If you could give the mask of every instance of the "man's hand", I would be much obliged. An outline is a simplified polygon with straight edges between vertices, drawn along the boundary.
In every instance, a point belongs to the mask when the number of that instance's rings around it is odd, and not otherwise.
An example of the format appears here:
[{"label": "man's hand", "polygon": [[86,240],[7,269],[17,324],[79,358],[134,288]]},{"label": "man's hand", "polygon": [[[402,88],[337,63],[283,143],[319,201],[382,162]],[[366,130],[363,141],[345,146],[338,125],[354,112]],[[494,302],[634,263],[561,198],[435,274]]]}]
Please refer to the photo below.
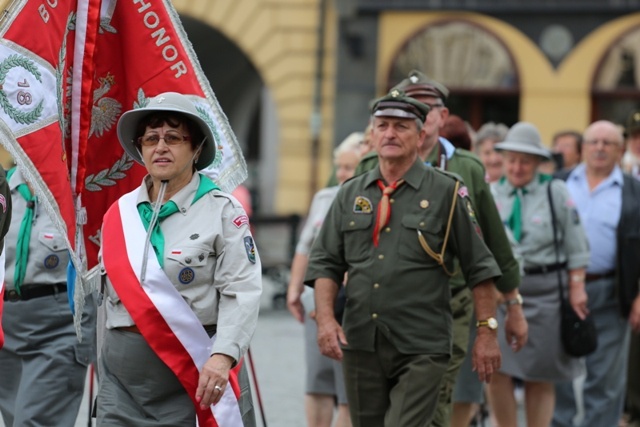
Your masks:
[{"label": "man's hand", "polygon": [[524,316],[522,305],[518,304],[514,304],[507,307],[507,314],[505,320],[505,328],[506,340],[509,344],[514,352],[518,352],[526,344],[528,337],[528,324]]},{"label": "man's hand", "polygon": [[333,316],[317,316],[316,319],[318,329],[317,340],[321,353],[326,356],[341,362],[343,354],[340,344],[345,345],[348,343],[341,327]]},{"label": "man's hand", "polygon": [[501,356],[497,339],[497,331],[492,331],[485,327],[480,327],[477,332],[477,336],[474,344],[472,362],[473,370],[478,373],[479,380],[488,383],[490,382],[492,374],[500,368],[501,364]]},{"label": "man's hand", "polygon": [[629,317],[629,323],[632,329],[636,333],[640,333],[640,294],[634,300]]},{"label": "man's hand", "polygon": [[206,362],[201,371],[196,392],[196,401],[199,402],[201,409],[205,409],[213,404],[217,404],[223,394],[228,382],[230,368],[233,364],[233,358],[224,354],[214,354]]}]

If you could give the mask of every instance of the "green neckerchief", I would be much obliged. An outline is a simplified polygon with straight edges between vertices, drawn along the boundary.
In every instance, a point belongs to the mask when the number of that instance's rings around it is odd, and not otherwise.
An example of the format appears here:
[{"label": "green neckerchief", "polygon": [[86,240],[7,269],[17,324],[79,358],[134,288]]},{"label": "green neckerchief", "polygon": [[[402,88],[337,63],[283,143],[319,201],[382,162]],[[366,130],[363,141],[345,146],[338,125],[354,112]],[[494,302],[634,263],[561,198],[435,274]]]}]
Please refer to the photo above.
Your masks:
[{"label": "green neckerchief", "polygon": [[[519,188],[514,188],[510,195],[514,196],[514,200],[511,214],[508,221],[508,224],[513,233],[514,238],[518,242],[520,242],[522,235],[522,197],[529,192],[524,186]],[[552,179],[552,175],[542,174],[538,174],[538,182],[541,184]],[[505,183],[506,177],[501,177],[501,183]]]},{"label": "green neckerchief", "polygon": [[[16,256],[14,276],[14,287],[19,296],[21,294],[20,288],[23,283],[25,277],[29,253],[29,247],[33,222],[36,198],[31,192],[25,182],[17,186],[17,190],[26,202],[26,209],[21,223],[16,246]],[[7,182],[15,172],[15,167],[7,172]]]},{"label": "green neckerchief", "polygon": [[[170,200],[162,206],[159,212],[158,218],[152,230],[150,241],[153,247],[160,266],[163,267],[164,249],[165,242],[163,234],[160,227],[160,223],[166,218],[179,211],[178,207],[173,200]],[[208,192],[219,188],[211,179],[203,175],[200,175],[200,182],[194,198],[191,204],[192,205]],[[137,206],[138,212],[146,230],[148,231],[150,222],[153,214],[153,208],[149,202],[143,202]]]}]

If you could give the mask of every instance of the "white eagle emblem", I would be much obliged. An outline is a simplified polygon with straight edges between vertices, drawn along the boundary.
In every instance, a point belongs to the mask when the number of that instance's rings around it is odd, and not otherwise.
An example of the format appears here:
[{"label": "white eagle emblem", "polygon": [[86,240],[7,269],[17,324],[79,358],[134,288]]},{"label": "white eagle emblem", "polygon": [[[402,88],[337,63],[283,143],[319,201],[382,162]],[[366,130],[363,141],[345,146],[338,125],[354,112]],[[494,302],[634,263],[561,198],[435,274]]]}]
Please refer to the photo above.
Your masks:
[{"label": "white eagle emblem", "polygon": [[113,76],[109,72],[105,78],[99,78],[100,87],[95,90],[93,96],[93,100],[91,124],[89,138],[95,133],[99,138],[116,123],[116,119],[122,111],[122,105],[116,100],[112,98],[104,97],[114,84],[115,80]]}]

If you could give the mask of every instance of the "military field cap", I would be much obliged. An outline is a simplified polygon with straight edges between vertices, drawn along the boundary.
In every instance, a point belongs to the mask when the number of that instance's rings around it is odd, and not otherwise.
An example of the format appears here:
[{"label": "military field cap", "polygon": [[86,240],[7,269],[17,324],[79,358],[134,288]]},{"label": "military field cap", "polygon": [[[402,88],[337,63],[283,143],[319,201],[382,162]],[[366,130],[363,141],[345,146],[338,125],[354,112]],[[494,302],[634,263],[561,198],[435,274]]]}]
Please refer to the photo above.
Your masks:
[{"label": "military field cap", "polygon": [[518,152],[536,155],[545,159],[551,159],[551,152],[543,146],[540,134],[536,127],[533,124],[525,122],[518,122],[510,128],[505,138],[502,142],[495,144],[494,148],[499,151],[509,151]]},{"label": "military field cap", "polygon": [[430,78],[418,70],[412,70],[409,75],[393,88],[401,90],[405,92],[407,96],[413,97],[418,96],[426,96],[440,98],[444,101],[449,97],[449,90],[442,84]]},{"label": "military field cap", "polygon": [[406,95],[403,91],[396,89],[392,89],[388,94],[373,101],[371,105],[371,112],[374,117],[394,117],[410,119],[418,119],[424,122],[429,112],[430,107]]},{"label": "military field cap", "polygon": [[[195,164],[197,170],[203,169],[210,165],[213,161],[215,156],[215,143],[212,130],[205,120],[201,117],[192,101],[185,95],[173,92],[164,92],[150,99],[148,104],[144,107],[128,111],[121,115],[118,121],[117,128],[117,132],[120,143],[129,156],[139,163],[144,164],[135,143],[136,133],[137,126],[142,119],[152,113],[161,112],[168,112],[179,113],[194,121],[199,127],[205,137],[201,152]],[[202,141],[196,141],[198,145]]]},{"label": "military field cap", "polygon": [[635,110],[628,116],[625,131],[625,136],[628,136],[634,133],[640,132],[640,110]]}]

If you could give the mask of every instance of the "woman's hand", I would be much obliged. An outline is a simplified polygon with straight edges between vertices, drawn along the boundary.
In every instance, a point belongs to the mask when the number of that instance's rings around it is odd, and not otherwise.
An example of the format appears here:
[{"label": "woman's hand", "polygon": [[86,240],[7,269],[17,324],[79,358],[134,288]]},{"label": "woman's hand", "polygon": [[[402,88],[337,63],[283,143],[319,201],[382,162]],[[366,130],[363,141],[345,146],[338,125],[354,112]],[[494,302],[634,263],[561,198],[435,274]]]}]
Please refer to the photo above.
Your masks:
[{"label": "woman's hand", "polygon": [[584,283],[582,283],[582,286],[577,285],[577,286],[572,283],[569,289],[569,300],[570,304],[580,319],[584,320],[589,313],[587,306],[588,297],[584,287]]},{"label": "woman's hand", "polygon": [[234,362],[233,358],[227,355],[217,353],[210,357],[201,371],[196,392],[196,401],[199,402],[201,409],[205,409],[210,406],[218,403],[228,383],[229,373],[230,369]]}]

